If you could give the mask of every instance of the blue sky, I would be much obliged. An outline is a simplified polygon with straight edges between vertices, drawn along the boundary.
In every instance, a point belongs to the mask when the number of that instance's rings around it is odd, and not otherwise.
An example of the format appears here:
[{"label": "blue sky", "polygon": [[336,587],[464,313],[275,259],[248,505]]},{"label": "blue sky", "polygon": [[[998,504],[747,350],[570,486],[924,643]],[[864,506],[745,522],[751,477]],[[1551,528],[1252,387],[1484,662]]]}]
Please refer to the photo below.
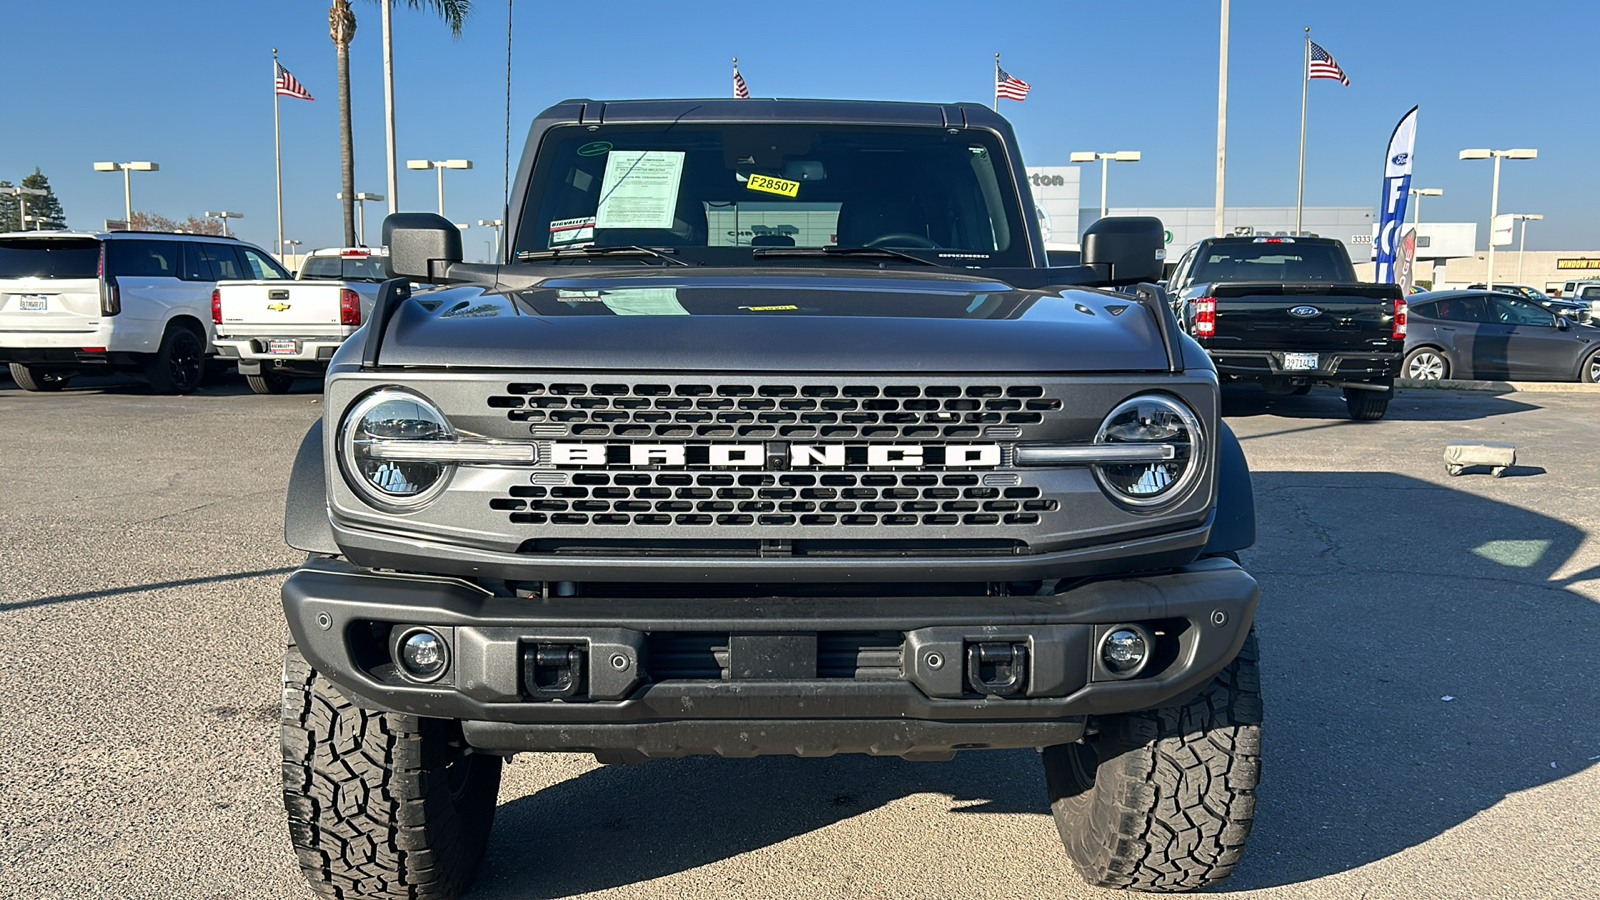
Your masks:
[{"label": "blue sky", "polygon": [[[989,101],[994,51],[1008,71],[1035,86],[1026,103],[1003,101],[1031,165],[1065,164],[1070,150],[1141,149],[1144,162],[1114,172],[1111,205],[1210,206],[1213,194],[1218,3],[1214,0],[1146,0],[1142,2],[833,2],[781,5],[705,2],[516,2],[512,145],[517,153],[534,114],[559,99],[728,95],[733,55],[756,96]],[[1339,60],[1353,83],[1312,82],[1306,193],[1307,205],[1377,205],[1384,145],[1399,115],[1421,104],[1415,185],[1445,189],[1424,204],[1425,219],[1487,222],[1491,164],[1456,160],[1461,147],[1537,147],[1540,159],[1504,165],[1500,210],[1545,214],[1528,232],[1529,249],[1600,248],[1600,119],[1592,102],[1600,75],[1582,37],[1600,32],[1600,4],[1592,0],[1527,0],[1514,4],[1458,0],[1319,3],[1234,0],[1232,7],[1228,205],[1293,205],[1303,26]],[[325,0],[63,0],[41,4],[0,0],[8,84],[0,94],[0,177],[15,182],[38,165],[49,177],[74,227],[122,215],[121,176],[91,171],[93,160],[156,160],[160,173],[134,173],[134,206],[176,218],[225,207],[246,214],[235,230],[266,247],[274,240],[271,47],[317,98],[312,103],[283,99],[286,236],[320,247],[340,241],[336,82]],[[432,14],[401,9],[396,14],[399,157],[471,158],[476,170],[446,172],[447,214],[457,222],[499,217],[504,133],[505,1],[480,0],[459,41]],[[355,0],[359,28],[351,51],[357,190],[385,191],[379,6]],[[402,209],[433,210],[434,173],[401,170]],[[369,235],[376,232],[383,209],[369,204]],[[474,224],[468,249],[489,235]]]}]

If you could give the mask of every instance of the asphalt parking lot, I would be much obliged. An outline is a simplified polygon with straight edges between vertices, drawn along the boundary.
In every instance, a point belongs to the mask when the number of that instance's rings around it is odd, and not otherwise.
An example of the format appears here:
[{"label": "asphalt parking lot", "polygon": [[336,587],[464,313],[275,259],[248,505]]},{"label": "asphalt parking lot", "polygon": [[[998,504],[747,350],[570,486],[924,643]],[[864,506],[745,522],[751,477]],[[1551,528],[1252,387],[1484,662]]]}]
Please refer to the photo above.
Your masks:
[{"label": "asphalt parking lot", "polygon": [[[1600,395],[1403,391],[1383,422],[1349,422],[1336,393],[1322,388],[1305,398],[1229,392],[1224,406],[1254,468],[1261,542],[1243,560],[1263,584],[1259,621],[1267,715],[1261,804],[1251,845],[1229,886],[1247,897],[1579,897],[1600,895],[1600,546]],[[141,385],[108,382],[34,396],[0,380],[0,574],[0,897],[306,898],[283,827],[276,746],[279,658],[286,639],[276,589],[299,556],[281,542],[282,500],[294,447],[321,409],[313,381],[286,396],[259,397],[227,379],[192,397],[152,397]],[[946,764],[868,758],[657,761],[638,767],[597,767],[588,756],[522,756],[507,769],[492,844],[473,897],[1113,897],[1081,885],[1059,848],[1034,752],[967,753]],[[1514,441],[1520,464],[1503,478],[1445,475],[1441,448],[1457,437]]]}]

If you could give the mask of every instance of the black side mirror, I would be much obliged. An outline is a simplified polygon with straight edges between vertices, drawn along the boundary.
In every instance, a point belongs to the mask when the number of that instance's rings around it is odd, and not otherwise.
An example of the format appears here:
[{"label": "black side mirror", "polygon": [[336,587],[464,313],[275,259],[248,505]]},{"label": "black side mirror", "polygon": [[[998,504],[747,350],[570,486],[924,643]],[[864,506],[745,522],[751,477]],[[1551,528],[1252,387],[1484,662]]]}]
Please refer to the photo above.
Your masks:
[{"label": "black side mirror", "polygon": [[1104,217],[1086,228],[1080,239],[1082,264],[1093,266],[1101,272],[1107,285],[1123,285],[1157,281],[1164,276],[1165,247],[1164,230],[1161,221],[1154,217]]},{"label": "black side mirror", "polygon": [[397,213],[385,217],[382,230],[384,244],[389,248],[388,273],[391,278],[402,277],[425,283],[445,283],[449,266],[463,261],[461,231],[449,220],[436,214],[422,213]]},{"label": "black side mirror", "polygon": [[1566,331],[1570,329],[1570,321],[1564,316],[1558,314],[1555,318],[1555,323],[1558,330],[1562,331]]}]

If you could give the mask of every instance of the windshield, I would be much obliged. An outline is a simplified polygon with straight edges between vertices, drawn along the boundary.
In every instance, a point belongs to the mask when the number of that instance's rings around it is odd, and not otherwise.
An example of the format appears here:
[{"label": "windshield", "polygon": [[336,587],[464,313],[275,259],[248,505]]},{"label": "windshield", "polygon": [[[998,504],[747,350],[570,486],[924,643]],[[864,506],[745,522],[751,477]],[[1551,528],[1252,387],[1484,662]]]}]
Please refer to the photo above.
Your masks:
[{"label": "windshield", "polygon": [[61,279],[93,279],[98,277],[100,243],[93,239],[68,239],[12,238],[0,240],[0,279],[28,278]]},{"label": "windshield", "polygon": [[[517,237],[516,259],[527,261],[552,256],[548,251],[635,246],[669,250],[674,258],[694,264],[747,266],[767,255],[784,257],[773,264],[794,264],[783,250],[823,252],[825,248],[889,247],[949,266],[1029,266],[1031,258],[1013,181],[998,141],[990,133],[963,129],[736,124],[732,125],[562,127],[551,131],[542,144]],[[633,264],[661,265],[663,261],[639,253]],[[872,256],[871,263],[915,264]]]},{"label": "windshield", "polygon": [[299,278],[303,280],[327,280],[380,282],[387,279],[385,258],[380,256],[345,257],[328,255],[308,257],[303,265]]},{"label": "windshield", "polygon": [[1204,248],[1196,261],[1191,283],[1241,282],[1335,282],[1352,283],[1357,280],[1348,258],[1338,245],[1322,243],[1293,243],[1286,241],[1220,243]]}]

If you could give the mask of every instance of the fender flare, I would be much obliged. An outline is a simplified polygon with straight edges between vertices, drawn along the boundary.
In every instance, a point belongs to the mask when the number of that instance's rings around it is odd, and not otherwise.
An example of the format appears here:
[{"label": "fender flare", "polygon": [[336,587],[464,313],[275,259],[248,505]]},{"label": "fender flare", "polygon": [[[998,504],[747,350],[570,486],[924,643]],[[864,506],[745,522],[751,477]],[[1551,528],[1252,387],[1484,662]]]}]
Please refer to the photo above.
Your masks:
[{"label": "fender flare", "polygon": [[1236,552],[1254,545],[1256,536],[1255,508],[1252,483],[1248,464],[1239,441],[1227,424],[1219,421],[1217,497],[1210,534],[1201,556]]},{"label": "fender flare", "polygon": [[323,451],[323,423],[320,419],[310,426],[297,451],[291,471],[285,508],[285,540],[290,547],[312,554],[341,555],[341,551],[335,539],[329,517],[326,493],[326,481]]}]

